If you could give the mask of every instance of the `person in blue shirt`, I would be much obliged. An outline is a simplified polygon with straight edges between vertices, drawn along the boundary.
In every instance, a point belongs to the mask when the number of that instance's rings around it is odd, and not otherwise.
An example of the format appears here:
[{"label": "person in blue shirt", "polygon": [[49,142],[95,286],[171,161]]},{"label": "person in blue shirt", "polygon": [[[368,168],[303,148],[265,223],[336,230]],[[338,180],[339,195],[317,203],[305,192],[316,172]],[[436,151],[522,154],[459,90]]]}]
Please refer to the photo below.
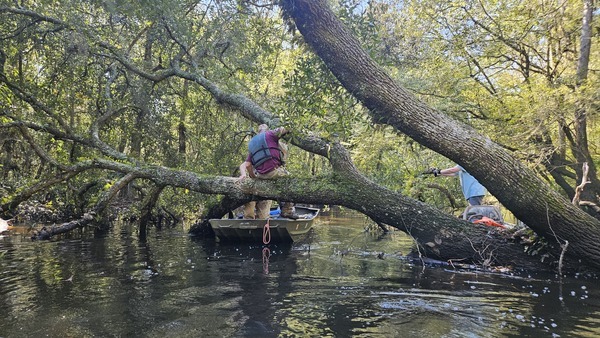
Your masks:
[{"label": "person in blue shirt", "polygon": [[455,166],[450,168],[442,169],[441,170],[436,168],[431,169],[431,173],[435,176],[459,176],[460,181],[463,194],[465,198],[469,203],[471,205],[481,205],[484,197],[487,191],[485,187],[482,185],[460,165]]}]

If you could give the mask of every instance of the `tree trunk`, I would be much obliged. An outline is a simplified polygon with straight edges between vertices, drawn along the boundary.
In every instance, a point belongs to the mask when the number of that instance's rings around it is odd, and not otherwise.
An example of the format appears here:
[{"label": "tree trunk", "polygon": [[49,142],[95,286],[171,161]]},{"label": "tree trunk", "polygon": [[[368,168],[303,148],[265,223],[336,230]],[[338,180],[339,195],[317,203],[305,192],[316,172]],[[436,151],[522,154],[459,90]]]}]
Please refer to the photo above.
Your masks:
[{"label": "tree trunk", "polygon": [[[582,163],[588,163],[589,170],[588,177],[590,182],[586,187],[581,197],[581,200],[590,201],[598,205],[599,202],[598,195],[600,195],[600,180],[598,180],[596,167],[590,153],[587,135],[587,116],[588,112],[585,104],[581,104],[580,107],[576,108],[574,119],[574,128],[575,140],[573,150],[576,160],[577,184],[581,184],[583,176]],[[580,50],[577,68],[577,87],[586,82],[588,75],[588,69],[591,46],[593,9],[593,0],[583,0],[584,4],[582,26],[582,31],[580,39]]]},{"label": "tree trunk", "polygon": [[151,190],[142,203],[142,206],[140,211],[139,228],[139,236],[142,238],[146,236],[147,225],[150,221],[152,217],[152,211],[155,207],[162,192],[165,187],[163,186],[154,186]]},{"label": "tree trunk", "polygon": [[285,13],[295,21],[296,26],[308,43],[347,90],[366,106],[376,122],[387,124],[406,134],[421,144],[443,155],[460,164],[483,184],[506,207],[519,219],[551,242],[570,243],[568,253],[579,257],[592,266],[600,267],[600,222],[573,205],[497,144],[468,126],[460,123],[429,107],[399,85],[375,63],[361,47],[358,41],[339,21],[324,0],[284,0],[282,3]]}]

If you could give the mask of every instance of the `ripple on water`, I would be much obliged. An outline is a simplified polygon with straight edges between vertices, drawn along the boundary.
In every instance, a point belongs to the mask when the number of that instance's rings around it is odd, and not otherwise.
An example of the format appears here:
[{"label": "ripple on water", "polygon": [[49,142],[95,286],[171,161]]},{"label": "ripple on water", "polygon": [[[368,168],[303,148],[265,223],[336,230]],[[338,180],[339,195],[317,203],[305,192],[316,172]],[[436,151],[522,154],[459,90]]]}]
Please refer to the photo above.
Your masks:
[{"label": "ripple on water", "polygon": [[510,276],[411,264],[404,255],[412,244],[396,235],[381,238],[364,232],[363,220],[347,225],[347,218],[335,227],[316,226],[314,242],[285,247],[271,247],[267,262],[262,246],[227,246],[208,241],[190,240],[179,232],[161,231],[143,241],[136,238],[135,231],[114,231],[103,237],[51,242],[22,242],[14,238],[0,240],[0,305],[0,335],[18,336],[25,332],[33,336],[125,336],[172,337],[257,336],[416,337],[597,336],[600,332],[600,291],[597,281],[581,277],[558,282],[555,277]]}]

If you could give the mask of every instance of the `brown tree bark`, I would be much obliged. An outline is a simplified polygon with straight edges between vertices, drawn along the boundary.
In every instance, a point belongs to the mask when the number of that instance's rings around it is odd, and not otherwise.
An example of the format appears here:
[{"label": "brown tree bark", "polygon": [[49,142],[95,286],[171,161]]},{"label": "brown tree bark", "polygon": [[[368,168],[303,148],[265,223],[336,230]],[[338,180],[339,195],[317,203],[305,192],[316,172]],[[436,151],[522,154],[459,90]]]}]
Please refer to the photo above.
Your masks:
[{"label": "brown tree bark", "polygon": [[342,24],[323,0],[283,0],[282,5],[285,12],[294,22],[306,41],[325,63],[346,89],[350,92],[368,108],[374,120],[392,126],[420,143],[460,164],[480,181],[506,207],[536,232],[552,242],[570,242],[568,254],[578,257],[595,267],[600,267],[600,249],[597,245],[600,240],[600,222],[573,205],[497,144],[468,126],[460,123],[429,107],[399,85],[375,63],[361,47],[358,41]]}]

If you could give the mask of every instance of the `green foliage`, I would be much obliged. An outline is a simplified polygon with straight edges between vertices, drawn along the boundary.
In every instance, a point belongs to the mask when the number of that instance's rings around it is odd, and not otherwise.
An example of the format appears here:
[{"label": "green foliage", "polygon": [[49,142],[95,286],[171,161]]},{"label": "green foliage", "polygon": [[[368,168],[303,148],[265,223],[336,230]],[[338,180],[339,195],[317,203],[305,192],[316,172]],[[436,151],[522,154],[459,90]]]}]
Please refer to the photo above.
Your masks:
[{"label": "green foliage", "polygon": [[[418,199],[446,208],[449,204],[439,192],[430,188],[431,177],[420,175],[429,166],[447,167],[453,163],[392,130],[372,124],[365,110],[338,82],[323,63],[300,42],[298,33],[288,31],[276,7],[232,0],[212,1],[80,1],[69,0],[24,2],[25,8],[53,21],[4,12],[0,27],[0,48],[8,60],[1,67],[8,81],[22,90],[19,96],[5,84],[0,84],[0,126],[18,119],[87,136],[93,123],[102,115],[111,114],[99,131],[100,139],[109,146],[144,163],[169,166],[204,174],[232,176],[245,156],[247,142],[255,127],[237,112],[216,102],[213,97],[194,83],[173,77],[154,82],[144,78],[115,59],[118,54],[145,72],[156,73],[168,67],[177,55],[183,55],[183,65],[228,91],[245,95],[279,116],[283,124],[297,134],[311,133],[347,145],[359,170],[378,183]],[[373,58],[399,82],[425,102],[481,131],[545,173],[541,167],[547,155],[556,151],[573,160],[561,128],[573,126],[573,112],[579,108],[587,109],[589,145],[596,148],[600,141],[598,129],[598,72],[591,72],[586,82],[574,90],[581,4],[570,2],[552,5],[518,1],[443,2],[427,0],[397,1],[340,0],[334,4],[340,18],[355,34]],[[0,137],[0,171],[13,192],[53,176],[55,169],[40,159],[14,128],[2,130]],[[106,182],[115,182],[115,174],[100,172],[83,173],[38,200],[53,199],[55,205],[72,203],[84,208],[96,201]],[[65,166],[105,155],[98,151],[31,130],[32,137],[53,158]],[[291,172],[305,177],[329,172],[326,160],[291,147],[289,165]],[[192,211],[213,197],[197,196],[166,188],[159,203]],[[460,200],[456,180],[435,181],[452,192]],[[599,69],[598,48],[591,48],[590,69]],[[100,183],[81,194],[77,191],[96,180]],[[149,182],[139,183],[141,191],[149,190]],[[596,47],[599,38],[596,33],[591,44]]]},{"label": "green foliage", "polygon": [[292,71],[284,71],[285,79],[282,87],[287,90],[280,99],[284,108],[274,108],[278,111],[282,111],[281,115],[286,123],[293,125],[295,129],[301,132],[316,132],[319,136],[329,139],[336,137],[345,139],[352,134],[352,126],[357,120],[364,119],[365,113],[351,96],[340,85],[327,69],[320,59],[313,55],[309,57],[300,57]]},{"label": "green foliage", "polygon": [[[541,6],[537,3],[514,1],[455,2],[451,3],[425,0],[404,2],[370,2],[370,8],[377,8],[381,11],[374,17],[376,30],[363,29],[371,33],[365,42],[375,57],[379,54],[379,59],[402,84],[414,92],[423,100],[441,111],[467,123],[506,147],[541,172],[545,172],[549,155],[555,152],[563,154],[565,163],[574,161],[564,131],[565,125],[573,135],[573,113],[584,105],[588,113],[588,137],[591,145],[598,145],[598,106],[590,102],[598,98],[598,78],[596,73],[590,75],[585,86],[574,89],[578,42],[581,20],[581,3],[558,3]],[[590,64],[598,64],[597,49],[590,58]],[[452,165],[447,160],[438,157],[434,162]],[[380,53],[375,53],[377,46],[373,41],[381,41]],[[397,146],[405,150],[409,143],[399,142]],[[592,40],[592,45],[598,44],[598,34]],[[404,180],[415,182],[409,175],[405,175]],[[590,85],[597,89],[593,92],[588,90]],[[574,187],[575,182],[568,179]]]}]

